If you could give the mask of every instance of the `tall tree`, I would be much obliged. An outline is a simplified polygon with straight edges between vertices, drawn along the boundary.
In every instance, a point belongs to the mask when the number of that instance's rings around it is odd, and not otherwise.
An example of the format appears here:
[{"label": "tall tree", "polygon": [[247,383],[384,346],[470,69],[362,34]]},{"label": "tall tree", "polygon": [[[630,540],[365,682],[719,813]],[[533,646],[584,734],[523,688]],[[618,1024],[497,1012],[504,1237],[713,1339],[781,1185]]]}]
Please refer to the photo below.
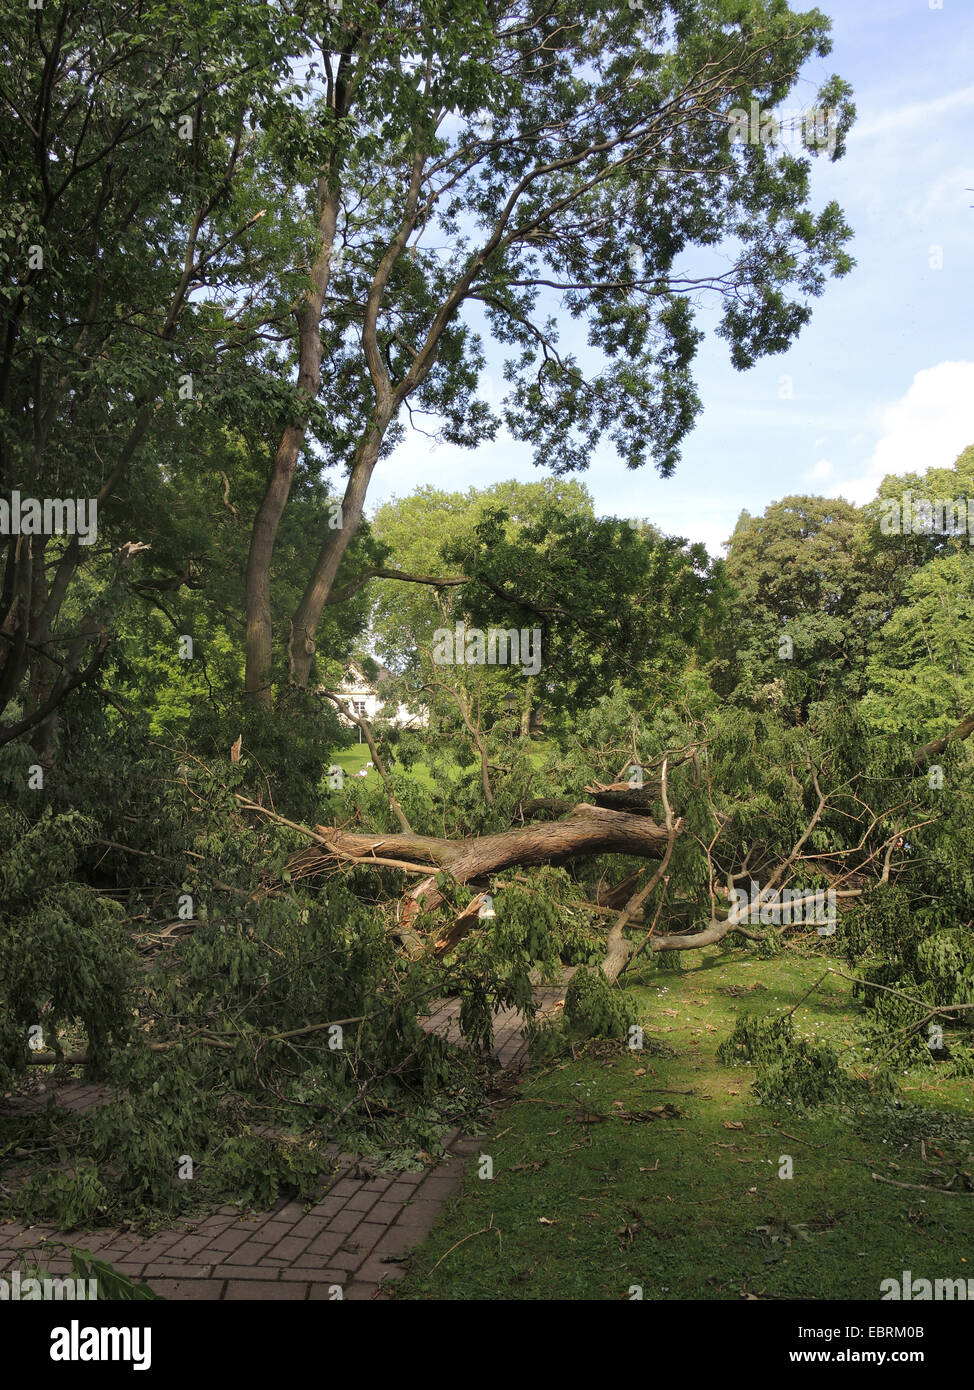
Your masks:
[{"label": "tall tree", "polygon": [[728,671],[721,683],[747,700],[768,693],[783,700],[787,686],[799,706],[834,693],[856,698],[863,688],[872,639],[889,614],[890,597],[884,582],[887,568],[864,544],[865,518],[856,507],[842,499],[792,495],[769,505],[760,517],[742,512],[729,543],[726,574],[736,592],[722,640]]},{"label": "tall tree", "polygon": [[[572,479],[548,478],[540,482],[525,484],[510,480],[479,489],[448,493],[424,485],[405,498],[393,498],[378,508],[371,522],[371,537],[387,551],[386,565],[417,575],[469,578],[446,560],[445,551],[464,537],[472,539],[487,511],[501,509],[507,513],[507,530],[511,533],[538,520],[546,505],[555,504],[561,513],[593,515],[592,499],[583,484]],[[377,587],[372,616],[376,645],[384,659],[401,669],[417,656],[418,651],[431,649],[433,630],[448,624],[463,613],[463,584],[435,586],[412,583],[387,582]]]},{"label": "tall tree", "polygon": [[[61,535],[13,521],[0,541],[0,715],[19,695],[20,707],[0,730],[0,744],[29,732],[45,747],[50,741],[51,715],[62,697],[98,668],[112,636],[112,614],[139,552],[124,494],[134,460],[146,444],[185,428],[206,378],[233,396],[221,366],[236,333],[215,302],[228,286],[256,275],[248,238],[260,212],[238,193],[256,135],[286,103],[288,56],[298,39],[294,19],[244,3],[156,0],[29,6],[3,1],[6,48],[0,63],[0,189],[0,496],[18,513],[15,498],[87,504],[85,533],[69,534],[61,511]],[[70,623],[64,620],[65,600],[79,594]]]},{"label": "tall tree", "polygon": [[[738,110],[775,108],[788,96],[806,59],[829,53],[828,22],[818,10],[795,14],[780,0],[654,0],[608,8],[598,0],[472,0],[443,7],[435,0],[399,4],[347,3],[336,14],[310,70],[321,88],[311,111],[331,138],[326,159],[303,174],[311,187],[309,274],[295,317],[292,357],[298,374],[295,408],[282,431],[252,533],[247,588],[247,689],[252,699],[270,706],[273,651],[270,569],[276,535],[302,451],[323,445],[323,461],[348,469],[340,525],[327,529],[288,631],[290,679],[303,686],[312,672],[318,623],[361,515],[374,466],[396,443],[401,411],[434,413],[446,438],[470,446],[494,435],[501,420],[476,393],[483,357],[481,330],[510,350],[502,422],[556,473],[585,468],[599,439],[607,438],[632,468],[649,461],[668,475],[699,408],[690,368],[700,337],[690,299],[707,290],[724,300],[720,328],[738,369],[790,345],[829,275],[848,271],[847,226],[834,202],[817,214],[810,209],[810,156],[819,146],[789,154],[774,144],[733,139]],[[835,158],[853,114],[846,84],[832,77],[819,93]],[[555,313],[583,322],[589,346],[583,353],[560,347]],[[730,266],[710,270],[705,250],[724,241],[733,248]],[[328,408],[313,418],[319,396]]]}]

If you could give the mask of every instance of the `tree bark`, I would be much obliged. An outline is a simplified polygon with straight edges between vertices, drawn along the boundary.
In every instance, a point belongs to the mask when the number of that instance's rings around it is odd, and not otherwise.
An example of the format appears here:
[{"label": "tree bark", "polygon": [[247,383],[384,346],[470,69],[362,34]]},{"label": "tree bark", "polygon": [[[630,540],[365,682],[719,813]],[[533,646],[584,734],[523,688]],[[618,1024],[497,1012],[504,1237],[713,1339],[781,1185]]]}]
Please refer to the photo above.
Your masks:
[{"label": "tree bark", "polygon": [[299,345],[299,366],[297,389],[301,401],[300,414],[285,427],[277,449],[264,494],[254,520],[245,578],[246,632],[245,696],[250,702],[271,709],[272,628],[270,570],[276,538],[306,434],[306,410],[319,392],[323,349],[320,330],[322,311],[330,276],[330,268],[340,202],[339,191],[330,187],[327,173],[319,181],[318,251],[311,273],[311,284],[297,317]]},{"label": "tree bark", "polygon": [[967,717],[946,735],[916,749],[914,753],[914,763],[919,766],[942,754],[952,742],[966,740],[974,731],[974,714]]},{"label": "tree bark", "polygon": [[[668,831],[646,817],[582,804],[575,806],[567,820],[521,827],[492,835],[458,841],[412,834],[386,835],[351,834],[331,827],[316,827],[328,846],[322,862],[335,858],[366,864],[372,859],[406,858],[431,864],[448,871],[453,882],[462,883],[482,878],[509,867],[562,863],[579,855],[621,853],[663,860],[684,823],[678,819]],[[407,893],[400,916],[399,933],[416,954],[421,948],[413,924],[420,913],[432,911],[445,900],[432,874]],[[307,872],[308,850],[301,852],[302,872]],[[443,939],[452,945],[455,933]]]},{"label": "tree bark", "polygon": [[[651,816],[654,805],[660,794],[660,784],[658,780],[639,788],[631,788],[626,784],[606,786],[596,785],[586,787],[585,791],[592,796],[595,805],[607,809]],[[572,799],[560,797],[525,798],[516,809],[516,815],[523,820],[541,814],[562,816],[570,812],[575,804]]]},{"label": "tree bark", "polygon": [[[583,803],[575,806],[567,820],[521,827],[486,836],[457,841],[412,834],[380,835],[355,834],[319,825],[318,832],[328,840],[337,857],[364,861],[381,850],[383,857],[406,857],[446,868],[458,883],[510,867],[560,863],[581,854],[620,853],[660,859],[665,852],[669,833],[647,817],[602,808]],[[677,834],[682,828],[682,822],[677,822]]]},{"label": "tree bark", "polygon": [[536,682],[536,677],[528,676],[524,684],[524,694],[520,722],[520,737],[522,741],[527,741],[531,733],[531,722],[533,713]]},{"label": "tree bark", "polygon": [[[341,504],[341,526],[329,532],[320,549],[316,564],[293,618],[288,651],[291,680],[300,688],[307,687],[315,651],[315,632],[345,553],[361,522],[368,487],[389,421],[384,412],[372,421],[360,445]],[[270,663],[270,638],[268,630],[267,662]]]}]

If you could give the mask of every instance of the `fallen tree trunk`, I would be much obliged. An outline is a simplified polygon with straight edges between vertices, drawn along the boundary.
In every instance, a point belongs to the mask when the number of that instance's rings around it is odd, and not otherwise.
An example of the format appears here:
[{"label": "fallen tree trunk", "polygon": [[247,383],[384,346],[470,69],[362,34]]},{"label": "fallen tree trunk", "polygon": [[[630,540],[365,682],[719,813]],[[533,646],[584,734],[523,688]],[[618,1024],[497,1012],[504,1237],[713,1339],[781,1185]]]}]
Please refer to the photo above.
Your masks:
[{"label": "fallen tree trunk", "polygon": [[645,816],[583,804],[576,805],[564,820],[514,828],[491,835],[461,840],[450,840],[411,834],[375,835],[348,833],[332,827],[317,826],[318,832],[336,858],[366,862],[375,857],[400,857],[423,861],[447,870],[460,883],[513,866],[532,866],[562,863],[581,854],[617,853],[661,859],[666,850],[668,831]]},{"label": "fallen tree trunk", "polygon": [[[527,825],[495,834],[463,840],[451,840],[414,834],[370,835],[345,832],[334,827],[317,826],[322,849],[301,851],[300,872],[304,875],[327,866],[328,860],[364,864],[406,859],[426,863],[448,872],[453,881],[460,884],[489,876],[506,868],[559,864],[581,855],[617,853],[662,860],[673,837],[682,831],[683,821],[677,821],[669,831],[644,815],[612,810],[584,803],[575,805],[565,820]],[[422,880],[404,899],[398,928],[410,952],[418,955],[424,948],[412,925],[420,913],[432,911],[445,900],[433,874]],[[440,952],[453,946],[460,937],[452,929],[441,941]],[[465,915],[465,925],[472,925],[473,919]]]},{"label": "fallen tree trunk", "polygon": [[974,713],[959,723],[946,735],[918,748],[914,752],[914,764],[918,766],[923,765],[944,752],[951,743],[966,740],[974,731]]},{"label": "fallen tree trunk", "polygon": [[[627,811],[651,817],[654,804],[660,796],[660,782],[656,781],[637,788],[625,783],[585,786],[585,792],[592,796],[595,805],[606,809]],[[555,797],[527,798],[518,804],[515,814],[517,821],[523,821],[540,815],[563,816],[575,810],[575,803],[571,798]]]}]

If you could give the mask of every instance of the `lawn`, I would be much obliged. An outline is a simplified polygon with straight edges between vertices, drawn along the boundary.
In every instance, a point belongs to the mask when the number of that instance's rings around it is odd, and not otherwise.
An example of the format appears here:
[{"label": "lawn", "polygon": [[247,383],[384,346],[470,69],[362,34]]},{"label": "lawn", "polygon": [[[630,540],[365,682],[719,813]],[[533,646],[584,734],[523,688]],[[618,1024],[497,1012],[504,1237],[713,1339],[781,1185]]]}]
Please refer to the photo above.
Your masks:
[{"label": "lawn", "polygon": [[[348,776],[356,776],[370,760],[368,745],[363,742],[330,754],[330,762],[340,766]],[[420,784],[431,790],[436,785],[427,765],[421,761],[411,765],[409,772]],[[546,750],[540,745],[531,749],[530,759],[539,767],[544,764],[546,757]],[[378,773],[371,767],[367,774],[368,779],[378,779]],[[479,764],[472,763],[464,770],[479,772]],[[386,757],[380,741],[380,756]]]},{"label": "lawn", "polygon": [[[331,762],[341,767],[348,776],[356,776],[370,760],[370,752],[367,744],[364,742],[331,754]],[[409,775],[415,778],[417,782],[429,789],[433,788],[434,782],[426,765],[417,761],[409,770]],[[378,781],[379,775],[373,767],[367,770],[367,778],[362,780]],[[380,744],[380,757],[385,761],[386,756]]]},{"label": "lawn", "polygon": [[[751,1096],[753,1069],[719,1064],[714,1053],[741,1011],[766,1015],[792,1009],[831,962],[819,949],[763,960],[740,950],[715,948],[683,957],[684,970],[647,969],[634,993],[646,1034],[642,1053],[610,1042],[589,1044],[586,1056],[535,1067],[523,1077],[481,1147],[493,1162],[493,1178],[481,1178],[473,1160],[462,1188],[415,1256],[395,1296],[408,1299],[628,1299],[637,1285],[646,1299],[879,1298],[881,1281],[911,1269],[915,1277],[974,1277],[973,1194],[933,1192],[953,1175],[958,1188],[973,1169],[970,1081],[942,1080],[929,1068],[900,1075],[900,1104],[877,1110],[807,1116],[763,1107]],[[798,1033],[829,1040],[850,1062],[863,1055],[849,982],[833,976],[795,1012]]]}]

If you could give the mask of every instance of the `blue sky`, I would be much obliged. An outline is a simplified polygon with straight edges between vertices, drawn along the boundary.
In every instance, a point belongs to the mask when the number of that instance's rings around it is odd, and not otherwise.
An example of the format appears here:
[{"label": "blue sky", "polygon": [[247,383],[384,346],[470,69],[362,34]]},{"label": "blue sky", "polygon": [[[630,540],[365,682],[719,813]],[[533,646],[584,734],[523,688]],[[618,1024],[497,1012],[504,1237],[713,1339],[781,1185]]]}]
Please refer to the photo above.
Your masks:
[{"label": "blue sky", "polygon": [[[902,0],[819,0],[833,22],[833,53],[807,68],[788,106],[812,105],[820,79],[835,71],[853,84],[858,114],[845,157],[834,165],[821,158],[813,166],[814,205],[837,199],[855,234],[849,248],[858,265],[846,278],[830,282],[793,349],[740,374],[731,367],[723,341],[708,336],[697,357],[697,380],[704,407],[674,477],[664,480],[650,467],[631,473],[607,447],[581,477],[592,492],[599,514],[647,517],[668,532],[703,541],[718,555],[742,508],[759,513],[771,502],[792,493],[817,493],[863,503],[886,473],[948,465],[974,438],[974,7],[971,0]],[[508,478],[539,479],[526,449],[501,435],[491,444],[471,452],[413,436],[377,468],[370,491],[370,506],[426,483],[451,491]],[[562,335],[565,347],[573,347],[570,326]]]}]

